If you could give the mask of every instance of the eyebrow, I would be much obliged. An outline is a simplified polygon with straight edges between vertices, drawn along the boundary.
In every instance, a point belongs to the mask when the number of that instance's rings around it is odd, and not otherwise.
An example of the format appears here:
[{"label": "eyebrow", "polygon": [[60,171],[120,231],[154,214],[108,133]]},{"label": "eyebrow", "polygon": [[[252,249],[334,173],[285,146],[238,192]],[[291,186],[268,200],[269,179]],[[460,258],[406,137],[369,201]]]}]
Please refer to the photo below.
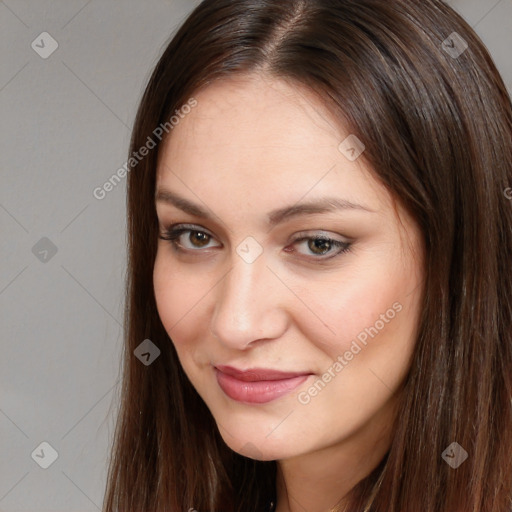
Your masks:
[{"label": "eyebrow", "polygon": [[[364,205],[354,203],[345,199],[341,199],[336,197],[324,197],[320,199],[308,202],[297,203],[286,207],[273,210],[268,213],[268,221],[269,225],[274,226],[293,217],[311,214],[323,213],[327,213],[339,210],[359,210],[374,213],[378,213]],[[166,189],[159,189],[155,195],[155,201],[169,204],[193,216],[207,219],[211,219],[212,215],[204,208]]]}]

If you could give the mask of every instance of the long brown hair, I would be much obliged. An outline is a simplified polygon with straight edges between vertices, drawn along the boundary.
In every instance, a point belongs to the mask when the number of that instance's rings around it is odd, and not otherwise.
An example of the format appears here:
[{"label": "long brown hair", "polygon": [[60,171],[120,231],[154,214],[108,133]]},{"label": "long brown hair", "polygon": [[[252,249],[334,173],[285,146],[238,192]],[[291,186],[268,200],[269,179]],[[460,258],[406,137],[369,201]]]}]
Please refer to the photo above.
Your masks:
[{"label": "long brown hair", "polygon": [[[406,380],[392,444],[382,462],[347,495],[348,511],[401,512],[506,512],[512,507],[512,203],[504,192],[512,186],[512,108],[509,94],[484,45],[465,21],[441,0],[205,0],[193,11],[167,46],[153,72],[139,106],[131,141],[130,156],[152,140],[159,146],[155,132],[201,88],[230,75],[260,72],[311,88],[366,146],[363,156],[379,178],[414,217],[423,232],[426,248],[424,302],[412,364]],[[212,415],[183,372],[172,343],[157,314],[152,277],[159,228],[154,201],[158,146],[140,161],[129,161],[127,206],[128,224],[128,269],[122,387],[103,510],[107,512],[185,512],[192,508],[200,512],[264,512],[275,492],[276,461],[255,461],[232,451],[223,443]],[[144,339],[149,339],[162,351],[159,357],[146,367],[133,352]],[[469,455],[456,470],[443,460],[442,452],[456,441]]]}]

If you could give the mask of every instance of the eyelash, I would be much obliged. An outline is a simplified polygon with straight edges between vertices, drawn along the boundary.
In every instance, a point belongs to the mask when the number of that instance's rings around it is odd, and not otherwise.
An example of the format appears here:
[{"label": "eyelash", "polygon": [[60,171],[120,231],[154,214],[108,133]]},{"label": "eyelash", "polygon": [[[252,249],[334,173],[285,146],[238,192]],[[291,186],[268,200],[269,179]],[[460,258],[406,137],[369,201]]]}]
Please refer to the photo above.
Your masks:
[{"label": "eyelash", "polygon": [[[198,226],[181,224],[175,224],[164,229],[163,234],[159,235],[160,239],[171,242],[174,250],[181,253],[189,253],[200,252],[200,249],[190,249],[184,248],[178,241],[182,234],[195,232],[204,234],[212,238],[215,238],[209,232],[202,229]],[[331,245],[331,248],[336,248],[339,250],[334,254],[326,258],[323,254],[318,257],[314,256],[308,258],[319,261],[331,259],[351,251],[351,243],[341,241],[324,236],[311,236],[309,237],[298,237],[292,241],[292,244],[310,240],[321,240],[327,242]]]}]

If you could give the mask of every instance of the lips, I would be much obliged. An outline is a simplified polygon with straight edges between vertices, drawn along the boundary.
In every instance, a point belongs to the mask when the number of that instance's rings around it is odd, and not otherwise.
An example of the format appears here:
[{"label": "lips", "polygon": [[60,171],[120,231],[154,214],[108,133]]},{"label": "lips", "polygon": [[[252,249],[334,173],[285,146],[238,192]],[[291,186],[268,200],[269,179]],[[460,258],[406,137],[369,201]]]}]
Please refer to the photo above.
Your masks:
[{"label": "lips", "polygon": [[246,370],[239,370],[230,366],[218,365],[214,367],[217,380],[220,387],[225,394],[234,400],[245,403],[266,403],[276,399],[290,392],[308,379],[312,372],[285,372],[277,370],[260,368],[253,368]]}]

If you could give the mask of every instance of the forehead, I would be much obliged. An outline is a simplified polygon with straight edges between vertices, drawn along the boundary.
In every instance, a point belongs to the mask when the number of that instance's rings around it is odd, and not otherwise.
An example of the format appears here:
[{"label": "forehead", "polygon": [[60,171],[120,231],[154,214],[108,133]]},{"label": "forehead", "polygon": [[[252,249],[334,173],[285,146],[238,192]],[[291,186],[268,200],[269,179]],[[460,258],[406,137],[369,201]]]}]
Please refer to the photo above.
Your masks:
[{"label": "forehead", "polygon": [[182,147],[193,148],[199,146],[202,152],[209,150],[202,146],[206,138],[210,141],[209,146],[217,150],[223,147],[240,147],[246,151],[254,148],[265,149],[270,152],[272,147],[278,145],[297,150],[303,147],[305,140],[313,138],[312,142],[318,142],[322,145],[334,144],[340,139],[343,130],[329,118],[326,109],[312,93],[304,87],[294,86],[284,81],[257,75],[245,75],[215,82],[194,95],[198,104],[172,131],[168,140],[172,148]]},{"label": "forehead", "polygon": [[307,195],[308,200],[326,194],[338,193],[346,200],[374,203],[372,207],[377,208],[389,199],[387,192],[360,158],[352,162],[339,151],[338,146],[350,133],[339,119],[335,119],[318,97],[306,88],[280,80],[259,75],[249,75],[215,82],[193,95],[198,105],[181,119],[160,148],[157,173],[157,185],[183,190],[188,188],[209,197],[214,193],[221,194],[243,195],[254,203],[265,203],[268,209],[274,208],[277,193],[283,202],[294,202]]}]

